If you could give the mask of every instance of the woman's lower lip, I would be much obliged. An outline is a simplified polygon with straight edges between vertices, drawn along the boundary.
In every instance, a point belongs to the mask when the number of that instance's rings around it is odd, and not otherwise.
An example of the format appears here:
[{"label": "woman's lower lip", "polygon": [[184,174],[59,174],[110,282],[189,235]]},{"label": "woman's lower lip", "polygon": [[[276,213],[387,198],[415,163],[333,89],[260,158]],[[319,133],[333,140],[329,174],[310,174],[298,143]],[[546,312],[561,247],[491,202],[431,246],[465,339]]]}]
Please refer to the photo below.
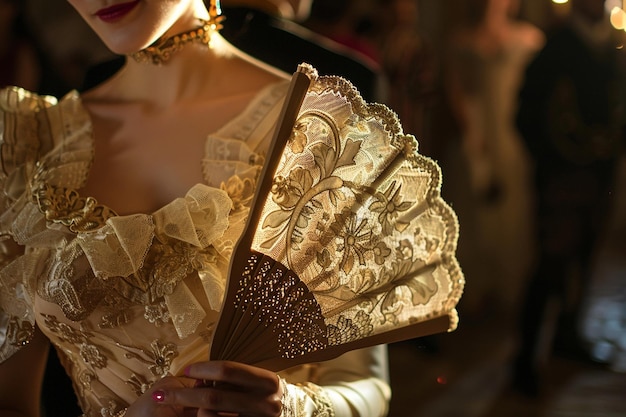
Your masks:
[{"label": "woman's lower lip", "polygon": [[134,1],[123,3],[105,8],[99,10],[94,14],[103,21],[108,23],[113,22],[119,20],[129,13],[129,12],[136,7],[140,0],[134,0]]}]

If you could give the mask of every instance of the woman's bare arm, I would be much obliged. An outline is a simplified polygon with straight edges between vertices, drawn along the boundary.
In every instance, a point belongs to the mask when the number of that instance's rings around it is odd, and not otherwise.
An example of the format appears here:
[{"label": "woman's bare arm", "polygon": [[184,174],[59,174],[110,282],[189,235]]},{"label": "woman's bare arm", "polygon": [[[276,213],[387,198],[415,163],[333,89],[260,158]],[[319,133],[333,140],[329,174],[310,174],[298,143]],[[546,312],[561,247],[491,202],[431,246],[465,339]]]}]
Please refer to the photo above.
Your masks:
[{"label": "woman's bare arm", "polygon": [[0,415],[4,417],[40,417],[40,406],[41,388],[49,346],[49,342],[40,331],[36,330],[33,340],[26,346],[0,365]]}]

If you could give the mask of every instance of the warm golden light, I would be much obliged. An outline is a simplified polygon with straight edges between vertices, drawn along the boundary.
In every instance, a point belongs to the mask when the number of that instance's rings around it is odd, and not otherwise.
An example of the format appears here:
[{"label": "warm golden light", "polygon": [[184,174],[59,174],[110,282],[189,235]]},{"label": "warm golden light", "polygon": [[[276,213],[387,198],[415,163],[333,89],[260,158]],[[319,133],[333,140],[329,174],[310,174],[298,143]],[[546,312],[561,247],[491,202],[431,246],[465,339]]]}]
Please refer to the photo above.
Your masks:
[{"label": "warm golden light", "polygon": [[612,25],[615,29],[622,30],[626,28],[626,12],[619,7],[615,7],[611,10],[610,17],[610,21]]},{"label": "warm golden light", "polygon": [[553,2],[554,3],[559,4],[563,4],[568,3],[568,0],[552,0]]}]

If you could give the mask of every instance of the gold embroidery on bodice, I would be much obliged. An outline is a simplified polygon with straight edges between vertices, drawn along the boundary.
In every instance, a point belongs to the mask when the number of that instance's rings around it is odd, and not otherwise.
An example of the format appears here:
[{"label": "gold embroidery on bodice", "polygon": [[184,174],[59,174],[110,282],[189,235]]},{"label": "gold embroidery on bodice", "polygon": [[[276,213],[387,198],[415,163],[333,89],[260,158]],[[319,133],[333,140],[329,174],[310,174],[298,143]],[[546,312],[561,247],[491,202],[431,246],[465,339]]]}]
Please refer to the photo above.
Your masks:
[{"label": "gold embroidery on bodice", "polygon": [[[277,116],[287,84],[279,83],[261,93],[247,111],[206,140],[206,154],[202,158],[205,182],[192,187],[187,194],[151,214],[119,216],[115,211],[78,191],[85,183],[94,155],[91,123],[75,92],[58,101],[30,94],[20,89],[0,90],[0,149],[4,172],[0,172],[0,183],[4,188],[1,198],[0,232],[12,236],[26,251],[16,257],[6,252],[0,257],[0,299],[2,303],[0,318],[7,318],[4,329],[7,338],[0,340],[0,362],[32,339],[35,321],[59,349],[63,363],[74,380],[85,416],[116,416],[132,397],[142,394],[158,379],[170,373],[180,373],[187,360],[206,357],[223,294],[230,250],[242,228],[263,162],[263,148],[248,148],[247,138],[268,115]],[[252,146],[264,146],[268,139],[260,135]],[[7,294],[12,301],[5,305]]]}]

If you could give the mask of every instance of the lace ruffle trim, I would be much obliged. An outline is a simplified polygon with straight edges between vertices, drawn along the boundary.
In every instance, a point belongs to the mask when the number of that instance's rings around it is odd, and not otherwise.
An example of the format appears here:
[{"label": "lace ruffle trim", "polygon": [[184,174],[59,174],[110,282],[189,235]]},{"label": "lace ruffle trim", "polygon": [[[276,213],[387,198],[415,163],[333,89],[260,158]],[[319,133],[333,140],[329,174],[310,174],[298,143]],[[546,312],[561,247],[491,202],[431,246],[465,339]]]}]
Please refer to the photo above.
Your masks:
[{"label": "lace ruffle trim", "polygon": [[[231,175],[218,181],[220,189],[200,184],[192,188],[185,197],[174,201],[151,215],[117,216],[114,211],[91,198],[80,196],[77,190],[86,180],[93,158],[93,137],[90,120],[77,93],[71,93],[58,102],[52,98],[43,98],[16,88],[0,90],[0,103],[5,117],[0,118],[3,173],[0,178],[4,192],[0,199],[3,207],[10,207],[0,215],[0,229],[19,243],[34,248],[80,248],[98,279],[106,281],[120,293],[130,296],[133,302],[152,303],[159,297],[164,297],[180,338],[190,334],[206,314],[193,293],[186,285],[176,285],[192,273],[198,276],[211,309],[218,310],[222,301],[228,259],[234,237],[243,227],[247,204],[251,198],[262,160],[240,140],[225,140],[241,149],[231,159],[218,161]],[[2,326],[6,344],[21,345],[28,342],[30,332],[24,331],[35,323],[31,312],[22,311],[23,301],[9,305],[3,315],[10,327]],[[26,288],[20,293],[34,295],[32,285],[24,286],[25,274],[12,274],[10,268],[0,271],[0,283],[6,296],[13,300],[15,288]],[[75,313],[82,317],[90,312],[67,305],[68,318]],[[32,254],[19,257],[25,264],[35,260]],[[75,303],[82,306],[94,304],[79,298]],[[211,159],[225,157],[219,153],[207,154]],[[84,291],[74,287],[71,295],[81,295]],[[174,265],[190,265],[191,267],[173,270]],[[149,257],[151,251],[162,255]],[[6,265],[11,259],[2,259]]]}]

